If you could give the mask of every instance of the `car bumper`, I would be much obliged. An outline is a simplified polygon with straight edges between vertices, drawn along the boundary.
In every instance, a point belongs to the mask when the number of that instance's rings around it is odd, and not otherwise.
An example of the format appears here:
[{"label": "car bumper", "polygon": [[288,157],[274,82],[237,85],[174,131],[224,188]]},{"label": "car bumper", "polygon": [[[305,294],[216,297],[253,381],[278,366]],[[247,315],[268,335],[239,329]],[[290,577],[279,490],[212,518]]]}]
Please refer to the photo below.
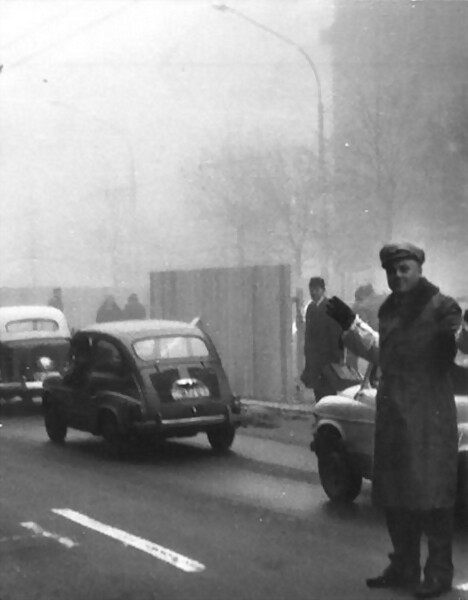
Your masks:
[{"label": "car bumper", "polygon": [[41,395],[43,387],[42,382],[33,381],[35,382],[29,382],[21,383],[23,382],[8,383],[0,384],[0,396],[7,399],[17,396],[22,396]]},{"label": "car bumper", "polygon": [[0,396],[7,397],[12,397],[18,395],[22,395],[26,394],[31,395],[41,395],[43,388],[43,380],[50,376],[59,375],[59,372],[44,372],[43,376],[39,379],[31,381],[22,380],[24,381],[6,382],[0,383]]},{"label": "car bumper", "polygon": [[132,431],[135,433],[151,432],[165,434],[178,430],[184,430],[203,431],[216,426],[231,424],[232,426],[237,427],[241,424],[241,420],[240,415],[229,414],[206,415],[167,419],[155,419],[154,421],[134,422],[132,425]]},{"label": "car bumper", "polygon": [[174,419],[162,420],[161,419],[160,426],[163,431],[166,429],[176,427],[204,427],[219,424],[223,424],[229,422],[229,418],[224,415],[217,415],[213,416],[193,417]]}]

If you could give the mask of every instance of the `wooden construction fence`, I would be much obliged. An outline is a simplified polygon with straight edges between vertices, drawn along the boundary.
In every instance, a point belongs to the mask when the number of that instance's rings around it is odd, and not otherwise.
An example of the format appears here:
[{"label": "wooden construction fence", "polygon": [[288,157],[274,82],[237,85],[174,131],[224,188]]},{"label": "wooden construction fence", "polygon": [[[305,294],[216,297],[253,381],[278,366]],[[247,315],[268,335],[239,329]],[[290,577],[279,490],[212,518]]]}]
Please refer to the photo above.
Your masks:
[{"label": "wooden construction fence", "polygon": [[235,393],[243,397],[277,401],[290,401],[293,396],[292,351],[292,324],[290,267],[286,265],[230,268],[212,268],[196,270],[155,272],[150,274],[150,314],[152,318],[163,318],[189,321],[200,316],[206,329],[214,340]]}]

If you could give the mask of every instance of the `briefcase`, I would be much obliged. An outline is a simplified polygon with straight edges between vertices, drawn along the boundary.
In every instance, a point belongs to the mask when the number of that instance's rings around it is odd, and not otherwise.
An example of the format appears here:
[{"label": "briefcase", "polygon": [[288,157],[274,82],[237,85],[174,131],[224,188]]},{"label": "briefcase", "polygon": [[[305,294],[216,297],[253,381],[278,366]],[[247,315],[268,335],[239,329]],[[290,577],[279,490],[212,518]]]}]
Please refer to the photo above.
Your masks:
[{"label": "briefcase", "polygon": [[331,388],[336,391],[340,391],[344,389],[361,383],[363,379],[362,375],[355,368],[344,363],[331,363],[322,369],[322,374]]}]

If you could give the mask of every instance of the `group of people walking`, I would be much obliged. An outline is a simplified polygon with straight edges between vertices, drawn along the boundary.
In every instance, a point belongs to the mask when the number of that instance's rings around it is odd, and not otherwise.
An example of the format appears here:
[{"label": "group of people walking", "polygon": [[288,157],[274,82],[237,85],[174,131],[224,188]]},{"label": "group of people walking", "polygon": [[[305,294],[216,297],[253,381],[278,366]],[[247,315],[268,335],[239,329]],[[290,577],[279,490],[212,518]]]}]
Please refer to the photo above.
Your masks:
[{"label": "group of people walking", "polygon": [[[136,293],[131,293],[128,297],[127,301],[124,307],[120,308],[113,295],[107,295],[99,307],[96,314],[96,323],[129,320],[138,320],[146,318],[146,310],[140,301]],[[64,306],[61,288],[54,288],[51,296],[47,304],[64,312]]]},{"label": "group of people walking", "polygon": [[[452,560],[453,519],[457,485],[458,449],[457,414],[450,374],[457,351],[468,353],[468,310],[463,314],[458,304],[421,275],[426,253],[421,248],[409,243],[385,245],[380,252],[380,261],[391,293],[378,308],[374,328],[361,317],[358,305],[351,307],[338,298],[325,299],[325,282],[319,278],[310,279],[311,302],[306,311],[305,367],[302,377],[303,382],[314,389],[319,400],[326,386],[321,373],[326,362],[340,359],[344,347],[380,367],[381,375],[376,397],[375,440],[372,496],[375,504],[383,508],[392,548],[389,564],[381,574],[365,580],[369,588],[393,588],[410,590],[416,598],[434,598],[451,590],[454,572]],[[421,543],[423,534],[427,540],[428,549],[421,582]]]},{"label": "group of people walking", "polygon": [[123,309],[121,309],[112,295],[108,295],[98,309],[96,316],[96,323],[126,320],[138,320],[146,318],[146,310],[139,300],[137,294],[133,293],[128,296],[126,304]]}]

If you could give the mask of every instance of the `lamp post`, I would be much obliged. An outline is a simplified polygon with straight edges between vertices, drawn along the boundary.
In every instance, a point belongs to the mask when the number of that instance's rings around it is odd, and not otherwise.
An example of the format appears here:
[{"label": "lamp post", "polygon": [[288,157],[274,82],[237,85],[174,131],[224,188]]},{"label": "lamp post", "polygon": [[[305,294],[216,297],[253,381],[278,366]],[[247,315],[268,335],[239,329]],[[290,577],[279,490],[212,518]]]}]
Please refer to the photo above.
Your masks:
[{"label": "lamp post", "polygon": [[[229,6],[221,0],[214,0],[213,7],[217,10],[230,13],[273,36],[289,46],[294,48],[306,61],[313,73],[317,88],[317,114],[318,158],[319,190],[320,194],[326,193],[327,173],[325,150],[324,115],[324,108],[321,82],[317,68],[313,60],[303,47],[284,35],[270,28],[246,15],[240,11]],[[329,207],[326,203],[324,210],[322,245],[324,252],[324,257],[323,276],[327,281],[329,274],[329,260],[330,250],[329,235],[330,231],[329,214]]]},{"label": "lamp post", "polygon": [[266,32],[292,47],[301,54],[313,72],[317,87],[317,122],[318,144],[318,156],[319,170],[322,186],[325,181],[326,166],[325,149],[324,118],[324,109],[321,82],[316,65],[310,56],[302,46],[280,33],[270,28],[222,2],[214,2],[213,7],[218,10],[230,13],[240,18],[254,26]]}]

